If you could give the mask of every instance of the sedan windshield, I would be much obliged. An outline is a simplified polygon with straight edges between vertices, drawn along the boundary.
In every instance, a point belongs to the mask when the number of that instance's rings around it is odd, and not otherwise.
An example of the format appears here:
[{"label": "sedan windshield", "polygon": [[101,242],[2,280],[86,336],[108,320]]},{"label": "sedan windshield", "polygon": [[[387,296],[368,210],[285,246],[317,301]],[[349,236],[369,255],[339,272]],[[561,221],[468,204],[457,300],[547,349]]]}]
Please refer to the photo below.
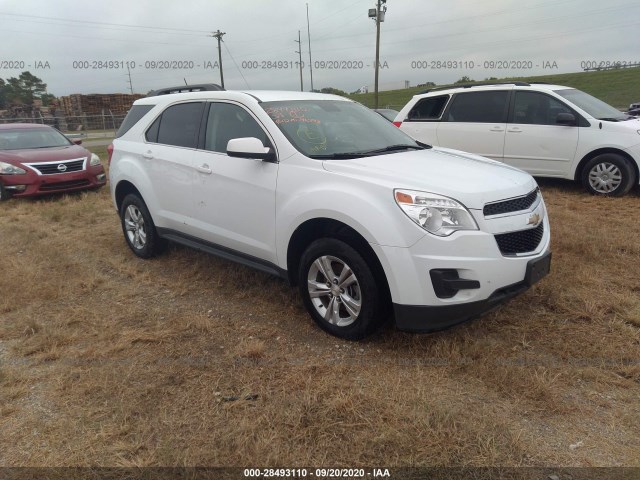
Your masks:
[{"label": "sedan windshield", "polygon": [[620,111],[608,104],[582,91],[575,89],[566,89],[562,90],[557,90],[554,92],[573,103],[580,108],[593,117],[599,120],[619,121],[627,119],[627,116]]},{"label": "sedan windshield", "polygon": [[0,130],[0,150],[11,150],[34,149],[67,146],[73,144],[66,137],[57,131],[51,128],[38,128],[36,129],[16,129]]},{"label": "sedan windshield", "polygon": [[263,102],[262,107],[297,150],[309,157],[319,159],[342,159],[355,158],[368,155],[377,155],[411,149],[421,149],[427,146],[419,144],[375,112],[355,102],[335,100],[302,100],[298,101],[285,101]]}]

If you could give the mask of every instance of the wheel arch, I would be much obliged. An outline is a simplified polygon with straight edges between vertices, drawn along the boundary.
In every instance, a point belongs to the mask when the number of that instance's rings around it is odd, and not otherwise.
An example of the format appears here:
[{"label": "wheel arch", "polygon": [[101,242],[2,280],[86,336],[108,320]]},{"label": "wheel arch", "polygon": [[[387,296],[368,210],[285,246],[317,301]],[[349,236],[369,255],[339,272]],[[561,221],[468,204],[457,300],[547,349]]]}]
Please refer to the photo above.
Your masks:
[{"label": "wheel arch", "polygon": [[320,238],[333,238],[344,241],[361,254],[370,266],[381,290],[390,302],[391,298],[388,281],[382,264],[366,239],[352,227],[340,221],[329,218],[314,218],[306,221],[299,225],[290,237],[287,248],[287,271],[289,283],[293,286],[298,285],[298,272],[302,255],[308,246],[314,241]]},{"label": "wheel arch", "polygon": [[144,200],[139,190],[130,182],[126,180],[121,180],[117,185],[115,189],[115,204],[119,213],[124,199],[128,194],[135,194],[141,198],[139,199]]},{"label": "wheel arch", "polygon": [[591,151],[582,158],[578,164],[574,173],[574,180],[577,182],[581,182],[582,172],[587,162],[599,155],[609,153],[619,155],[628,160],[633,169],[635,175],[634,184],[637,184],[640,177],[640,173],[638,165],[633,158],[628,153],[616,148],[606,147],[608,148],[601,148]]}]

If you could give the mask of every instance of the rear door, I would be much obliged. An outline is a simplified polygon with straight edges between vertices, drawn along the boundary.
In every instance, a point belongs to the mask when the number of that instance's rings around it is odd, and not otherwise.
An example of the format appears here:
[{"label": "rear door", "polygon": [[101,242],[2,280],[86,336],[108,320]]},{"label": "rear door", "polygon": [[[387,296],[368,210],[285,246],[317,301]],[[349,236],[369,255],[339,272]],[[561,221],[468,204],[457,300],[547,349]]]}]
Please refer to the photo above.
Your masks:
[{"label": "rear door", "polygon": [[580,128],[576,126],[557,125],[556,120],[558,113],[570,113],[579,118],[578,114],[571,109],[561,101],[545,93],[532,91],[515,90],[513,106],[509,115],[504,151],[504,162],[522,169],[534,175],[563,176],[567,174],[575,156],[577,148]]},{"label": "rear door", "polygon": [[188,233],[193,233],[193,216],[194,203],[192,193],[196,175],[193,165],[193,158],[197,148],[205,102],[186,102],[169,106],[163,112],[145,132],[146,143],[142,156],[156,195],[156,210],[153,217],[159,227],[178,230]]},{"label": "rear door", "polygon": [[438,123],[437,132],[438,145],[473,153],[497,160],[502,162],[508,109],[509,90],[490,90],[486,91],[465,92],[456,94],[451,101],[443,116],[442,121]]}]

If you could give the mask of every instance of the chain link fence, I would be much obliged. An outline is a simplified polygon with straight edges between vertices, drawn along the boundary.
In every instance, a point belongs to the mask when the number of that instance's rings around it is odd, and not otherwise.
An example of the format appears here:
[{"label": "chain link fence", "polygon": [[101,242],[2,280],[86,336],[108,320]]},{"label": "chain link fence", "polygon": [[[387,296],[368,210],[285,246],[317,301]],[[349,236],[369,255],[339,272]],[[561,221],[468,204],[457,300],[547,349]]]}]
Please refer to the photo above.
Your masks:
[{"label": "chain link fence", "polygon": [[23,123],[28,123],[48,125],[56,128],[67,135],[83,137],[86,136],[114,136],[116,132],[122,123],[126,115],[116,115],[109,113],[102,113],[104,114],[92,115],[61,116],[19,117],[0,117],[0,124]]}]

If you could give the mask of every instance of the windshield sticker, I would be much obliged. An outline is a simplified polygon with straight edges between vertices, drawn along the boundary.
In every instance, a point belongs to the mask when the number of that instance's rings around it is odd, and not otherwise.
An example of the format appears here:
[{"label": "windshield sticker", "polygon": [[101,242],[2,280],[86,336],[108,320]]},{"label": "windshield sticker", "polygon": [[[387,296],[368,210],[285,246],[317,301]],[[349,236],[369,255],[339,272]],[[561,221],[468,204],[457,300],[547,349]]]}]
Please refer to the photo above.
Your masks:
[{"label": "windshield sticker", "polygon": [[327,139],[317,126],[305,124],[297,127],[296,136],[302,141],[311,145],[310,153],[319,153],[327,150]]},{"label": "windshield sticker", "polygon": [[276,124],[297,123],[320,124],[321,120],[306,117],[306,113],[310,110],[306,107],[281,106],[283,107],[270,107],[265,109],[266,113],[273,119]]}]

